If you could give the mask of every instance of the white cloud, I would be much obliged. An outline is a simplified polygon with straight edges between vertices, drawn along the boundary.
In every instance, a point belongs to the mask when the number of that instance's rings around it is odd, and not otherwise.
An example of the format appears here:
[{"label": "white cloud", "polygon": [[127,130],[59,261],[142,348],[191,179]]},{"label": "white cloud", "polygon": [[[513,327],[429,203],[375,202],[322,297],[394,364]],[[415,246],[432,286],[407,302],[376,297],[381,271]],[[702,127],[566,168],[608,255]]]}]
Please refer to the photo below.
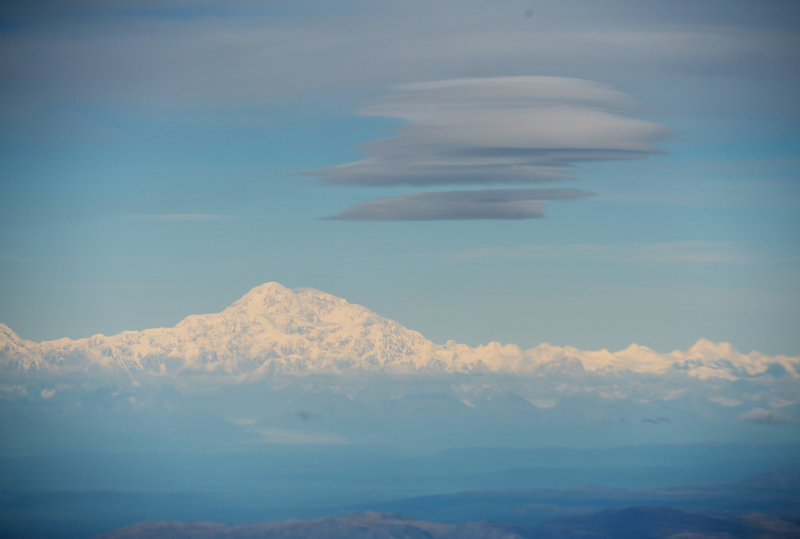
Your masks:
[{"label": "white cloud", "polygon": [[48,399],[54,396],[56,391],[54,390],[56,389],[43,389],[41,392],[41,397],[44,399]]},{"label": "white cloud", "polygon": [[793,423],[799,421],[796,417],[778,412],[773,410],[766,410],[762,408],[755,408],[749,412],[739,415],[738,418],[741,421],[750,422],[760,424],[774,424]]},{"label": "white cloud", "polygon": [[737,399],[718,396],[720,397],[710,397],[708,400],[726,407],[735,407],[741,405],[742,401]]},{"label": "white cloud", "polygon": [[545,409],[551,408],[556,406],[558,402],[556,399],[527,399],[529,403],[536,407],[536,408]]},{"label": "white cloud", "polygon": [[773,408],[781,408],[793,405],[798,402],[795,400],[789,400],[781,398],[774,398],[769,401],[769,405]]}]

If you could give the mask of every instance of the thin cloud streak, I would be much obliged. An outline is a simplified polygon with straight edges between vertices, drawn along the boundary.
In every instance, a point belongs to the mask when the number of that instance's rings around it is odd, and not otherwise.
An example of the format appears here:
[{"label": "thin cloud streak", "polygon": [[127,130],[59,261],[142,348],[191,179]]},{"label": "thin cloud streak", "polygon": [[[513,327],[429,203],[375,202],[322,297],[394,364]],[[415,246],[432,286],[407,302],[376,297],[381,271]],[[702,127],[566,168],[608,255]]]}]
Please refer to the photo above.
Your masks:
[{"label": "thin cloud streak", "polygon": [[424,192],[401,196],[383,198],[358,204],[339,214],[324,218],[330,220],[373,221],[407,221],[501,219],[511,220],[544,218],[544,200],[568,200],[588,197],[594,194],[588,191],[565,188],[563,189],[514,189],[463,191],[442,191]]},{"label": "thin cloud streak", "polygon": [[785,414],[772,410],[766,410],[762,408],[756,408],[746,413],[744,413],[738,416],[738,421],[749,422],[758,424],[773,425],[791,423],[795,423],[799,420],[794,416]]},{"label": "thin cloud streak", "polygon": [[267,429],[248,429],[248,431],[259,436],[259,438],[243,442],[249,444],[300,445],[313,444],[336,445],[346,444],[351,443],[344,437],[335,433],[315,433],[269,428]]},{"label": "thin cloud streak", "polygon": [[156,214],[152,215],[132,215],[128,216],[129,219],[155,221],[204,221],[227,220],[232,220],[241,219],[242,217],[236,216],[212,214]]},{"label": "thin cloud streak", "polygon": [[750,264],[767,260],[763,254],[746,251],[738,242],[691,241],[675,242],[621,245],[577,244],[564,246],[550,245],[526,245],[507,248],[497,247],[471,250],[446,254],[443,259],[453,262],[462,262],[483,259],[537,259],[592,258],[660,263],[740,264]]}]

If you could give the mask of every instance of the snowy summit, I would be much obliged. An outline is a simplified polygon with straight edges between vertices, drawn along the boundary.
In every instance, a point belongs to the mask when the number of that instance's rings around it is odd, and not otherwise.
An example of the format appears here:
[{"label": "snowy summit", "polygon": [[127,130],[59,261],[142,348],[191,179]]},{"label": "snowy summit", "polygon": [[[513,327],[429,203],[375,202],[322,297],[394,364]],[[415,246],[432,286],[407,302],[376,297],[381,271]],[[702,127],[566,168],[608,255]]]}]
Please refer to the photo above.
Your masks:
[{"label": "snowy summit", "polygon": [[97,335],[80,340],[62,339],[37,343],[20,339],[6,324],[0,324],[0,364],[5,371],[80,371],[89,370],[148,373],[162,375],[186,372],[223,374],[243,379],[274,373],[294,374],[363,372],[450,373],[489,372],[524,373],[534,375],[588,371],[604,374],[627,372],[662,374],[675,370],[701,379],[713,378],[734,379],[777,373],[800,378],[800,359],[781,356],[769,357],[757,352],[742,355],[727,343],[715,344],[702,339],[688,350],[662,354],[634,344],[619,352],[581,350],[544,344],[529,350],[494,342],[474,348],[451,341],[444,345],[434,344],[419,333],[378,315],[366,308],[314,289],[290,289],[273,282],[258,286],[220,313],[188,316],[174,327],[125,332],[112,336]]}]

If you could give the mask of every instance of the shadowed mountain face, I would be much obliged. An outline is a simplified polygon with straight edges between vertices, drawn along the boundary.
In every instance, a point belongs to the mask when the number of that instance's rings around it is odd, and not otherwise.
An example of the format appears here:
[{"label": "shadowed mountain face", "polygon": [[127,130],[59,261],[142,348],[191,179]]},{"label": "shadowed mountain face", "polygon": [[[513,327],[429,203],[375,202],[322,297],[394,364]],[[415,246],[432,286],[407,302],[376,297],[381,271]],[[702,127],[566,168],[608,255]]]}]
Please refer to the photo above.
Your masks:
[{"label": "shadowed mountain face", "polygon": [[491,522],[472,522],[460,524],[446,524],[406,519],[400,516],[386,513],[362,512],[338,518],[333,517],[307,521],[296,520],[230,527],[214,523],[145,522],[103,534],[95,539],[385,539],[566,539],[571,538],[604,539],[795,539],[800,536],[800,528],[789,522],[762,514],[720,517],[687,513],[673,509],[658,507],[634,507],[620,510],[608,510],[589,516],[558,519],[535,527]]}]

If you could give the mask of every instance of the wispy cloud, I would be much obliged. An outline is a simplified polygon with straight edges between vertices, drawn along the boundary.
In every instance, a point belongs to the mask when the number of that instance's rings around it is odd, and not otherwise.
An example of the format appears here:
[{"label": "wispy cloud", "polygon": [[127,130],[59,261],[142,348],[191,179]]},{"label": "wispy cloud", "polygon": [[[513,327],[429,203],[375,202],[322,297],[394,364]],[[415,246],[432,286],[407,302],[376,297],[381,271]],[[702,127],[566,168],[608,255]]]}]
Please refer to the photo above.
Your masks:
[{"label": "wispy cloud", "polygon": [[28,396],[28,391],[24,386],[17,384],[13,385],[9,385],[0,383],[0,398],[5,397],[9,397]]},{"label": "wispy cloud", "polygon": [[383,198],[358,204],[341,213],[325,218],[331,220],[382,221],[464,220],[473,219],[531,219],[544,217],[545,200],[567,200],[589,197],[594,193],[575,189],[510,189],[467,191],[445,191],[423,192],[409,195]]},{"label": "wispy cloud", "polygon": [[347,439],[340,435],[332,433],[312,433],[279,429],[249,429],[250,432],[259,435],[258,439],[248,441],[247,443],[282,444],[345,444],[349,443]]},{"label": "wispy cloud", "polygon": [[755,408],[749,412],[739,415],[738,418],[741,421],[750,422],[760,424],[776,424],[793,423],[798,422],[798,418],[772,410],[766,410],[762,408]]},{"label": "wispy cloud", "polygon": [[710,397],[708,400],[710,401],[726,407],[734,407],[739,406],[744,402],[740,400],[728,397],[719,396],[715,397]]},{"label": "wispy cloud", "polygon": [[127,217],[130,219],[139,220],[162,221],[208,221],[241,219],[242,217],[238,216],[213,214],[154,214],[152,215],[131,215]]},{"label": "wispy cloud", "polygon": [[681,242],[647,243],[624,245],[581,244],[561,246],[551,245],[527,245],[504,248],[485,248],[445,254],[444,259],[455,262],[487,258],[526,259],[567,258],[577,258],[616,259],[660,263],[746,264],[766,260],[765,255],[747,250],[738,242],[716,241],[685,241]]}]

